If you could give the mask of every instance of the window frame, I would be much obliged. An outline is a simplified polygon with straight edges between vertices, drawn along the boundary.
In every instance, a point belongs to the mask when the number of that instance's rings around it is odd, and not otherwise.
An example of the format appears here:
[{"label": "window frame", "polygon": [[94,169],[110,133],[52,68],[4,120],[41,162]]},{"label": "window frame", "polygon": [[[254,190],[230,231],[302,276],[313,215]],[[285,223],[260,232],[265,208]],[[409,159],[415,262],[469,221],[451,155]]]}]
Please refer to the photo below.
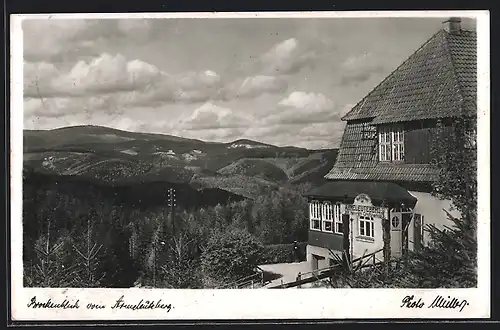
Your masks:
[{"label": "window frame", "polygon": [[[375,232],[374,234],[375,226],[375,222],[373,216],[363,215],[359,215],[358,218],[358,233],[360,237],[365,238],[371,239],[375,239]],[[367,225],[368,225],[370,233],[370,235],[367,235]],[[363,228],[363,232],[362,234],[362,230]],[[362,225],[363,222],[363,227]]]},{"label": "window frame", "polygon": [[[334,210],[335,206],[330,202],[327,201],[322,203],[322,222],[321,220],[322,227],[322,231],[330,233],[334,233]],[[327,223],[331,224],[330,225],[331,230],[327,230],[326,227]]]},{"label": "window frame", "polygon": [[391,160],[391,132],[389,127],[387,126],[380,126],[378,130],[378,136],[379,138],[378,142],[379,156],[379,161],[384,162],[390,162]]},{"label": "window frame", "polygon": [[[344,234],[343,227],[344,224],[343,223],[342,217],[340,204],[336,203],[334,209],[334,233],[337,234]],[[340,231],[339,229],[340,227]]]},{"label": "window frame", "polygon": [[404,145],[405,137],[405,133],[404,126],[400,124],[395,125],[380,125],[378,128],[378,156],[379,162],[404,162],[405,154],[405,149]]},{"label": "window frame", "polygon": [[400,125],[396,125],[398,126],[394,126],[391,130],[391,153],[392,161],[396,162],[400,162],[404,161],[404,130],[402,126]]},{"label": "window frame", "polygon": [[[313,200],[309,202],[309,214],[310,226],[310,230],[318,231],[322,231],[322,219],[321,213],[322,203],[316,200]],[[314,223],[319,223],[318,227],[313,226]]]}]

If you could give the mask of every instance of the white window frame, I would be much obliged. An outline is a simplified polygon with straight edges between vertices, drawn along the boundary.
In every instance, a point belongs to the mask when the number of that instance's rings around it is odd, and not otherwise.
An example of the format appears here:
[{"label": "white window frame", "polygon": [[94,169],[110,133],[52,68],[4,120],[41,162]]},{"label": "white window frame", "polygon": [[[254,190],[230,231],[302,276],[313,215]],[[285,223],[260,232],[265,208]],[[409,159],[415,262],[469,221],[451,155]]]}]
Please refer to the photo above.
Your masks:
[{"label": "white window frame", "polygon": [[[340,204],[335,204],[334,211],[334,232],[337,234],[344,234],[343,229],[343,222],[341,212]],[[340,230],[339,228],[340,226]]]},{"label": "white window frame", "polygon": [[392,153],[392,160],[395,161],[403,161],[404,159],[404,131],[402,127],[403,126],[395,126],[391,131]]},{"label": "white window frame", "polygon": [[[322,206],[322,230],[325,232],[333,233],[334,229],[333,227],[334,225],[334,204],[333,206],[331,202],[324,202]],[[330,230],[327,229],[327,224],[330,224]]]},{"label": "white window frame", "polygon": [[379,157],[379,161],[383,162],[400,161],[404,161],[404,130],[402,125],[386,126],[379,126],[378,133],[379,138],[378,143]]},{"label": "white window frame", "polygon": [[[373,217],[372,216],[364,215],[359,215],[358,218],[358,230],[359,236],[373,239],[375,238],[374,229],[375,222]],[[368,227],[370,232],[368,236],[367,231]]]},{"label": "white window frame", "polygon": [[[321,215],[321,204],[318,200],[314,200],[309,203],[310,227],[310,229],[313,230],[317,231],[321,231],[322,226]],[[316,223],[320,224],[317,227],[312,224]]]},{"label": "white window frame", "polygon": [[391,161],[390,157],[391,155],[391,136],[390,132],[389,127],[385,126],[381,126],[380,128],[379,126],[379,160],[382,161]]}]

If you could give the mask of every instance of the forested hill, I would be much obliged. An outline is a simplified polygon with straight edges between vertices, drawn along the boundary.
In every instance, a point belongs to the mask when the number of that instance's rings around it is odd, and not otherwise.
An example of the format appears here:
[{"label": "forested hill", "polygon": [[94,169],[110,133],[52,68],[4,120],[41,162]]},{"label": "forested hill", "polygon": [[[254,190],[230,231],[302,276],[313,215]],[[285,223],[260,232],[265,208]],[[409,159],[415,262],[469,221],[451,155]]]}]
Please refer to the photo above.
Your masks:
[{"label": "forested hill", "polygon": [[110,183],[96,179],[92,179],[75,176],[66,176],[54,174],[40,173],[27,169],[24,173],[24,195],[25,200],[33,198],[32,192],[50,192],[55,195],[68,196],[83,200],[98,200],[111,205],[122,205],[133,208],[143,209],[168,206],[168,191],[172,187],[175,191],[176,206],[181,209],[197,209],[201,207],[214,206],[218,204],[225,204],[243,200],[245,197],[217,188],[209,188],[197,190],[187,184],[164,181],[155,181]]},{"label": "forested hill", "polygon": [[[295,241],[306,242],[308,229],[307,201],[302,195],[304,191],[324,182],[324,176],[336,162],[337,150],[311,150],[294,147],[279,147],[255,141],[241,139],[229,143],[207,142],[166,135],[136,133],[95,126],[80,126],[44,131],[24,131],[23,205],[24,285],[38,287],[132,287],[138,281],[154,287],[185,288],[202,288],[217,287],[251,274],[255,266],[263,262],[290,262],[289,246]],[[168,190],[175,189],[175,212],[170,211]],[[224,256],[226,252],[240,256],[236,261]]]},{"label": "forested hill", "polygon": [[98,126],[77,126],[43,131],[24,130],[24,165],[37,172],[65,176],[81,177],[91,181],[95,179],[117,185],[124,183],[130,186],[143,182],[154,186],[153,182],[163,182],[189,185],[196,189],[220,189],[235,194],[253,198],[285,184],[296,184],[308,182],[314,185],[323,183],[323,175],[333,167],[337,154],[337,149],[313,150],[294,147],[280,147],[246,139],[241,139],[228,143],[208,142],[166,135],[129,132]]}]

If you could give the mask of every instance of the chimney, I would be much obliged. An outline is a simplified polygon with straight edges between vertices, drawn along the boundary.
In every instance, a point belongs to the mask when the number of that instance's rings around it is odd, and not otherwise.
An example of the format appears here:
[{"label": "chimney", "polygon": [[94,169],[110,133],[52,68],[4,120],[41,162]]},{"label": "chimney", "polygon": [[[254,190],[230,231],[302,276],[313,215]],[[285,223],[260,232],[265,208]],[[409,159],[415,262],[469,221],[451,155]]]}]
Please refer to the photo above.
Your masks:
[{"label": "chimney", "polygon": [[446,26],[445,30],[452,34],[459,34],[461,30],[461,19],[457,17],[452,17],[448,20],[443,22],[444,23],[448,23],[447,28]]}]

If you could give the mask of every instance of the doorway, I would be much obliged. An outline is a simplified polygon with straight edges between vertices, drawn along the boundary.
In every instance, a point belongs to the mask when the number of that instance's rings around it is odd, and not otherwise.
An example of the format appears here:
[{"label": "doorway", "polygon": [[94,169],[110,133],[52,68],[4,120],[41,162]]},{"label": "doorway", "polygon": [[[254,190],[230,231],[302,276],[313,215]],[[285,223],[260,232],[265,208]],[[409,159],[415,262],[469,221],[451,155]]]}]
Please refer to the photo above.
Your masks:
[{"label": "doorway", "polygon": [[390,225],[391,231],[390,229],[391,247],[391,255],[399,258],[402,254],[402,222],[401,220],[402,216],[401,212],[390,212]]}]

